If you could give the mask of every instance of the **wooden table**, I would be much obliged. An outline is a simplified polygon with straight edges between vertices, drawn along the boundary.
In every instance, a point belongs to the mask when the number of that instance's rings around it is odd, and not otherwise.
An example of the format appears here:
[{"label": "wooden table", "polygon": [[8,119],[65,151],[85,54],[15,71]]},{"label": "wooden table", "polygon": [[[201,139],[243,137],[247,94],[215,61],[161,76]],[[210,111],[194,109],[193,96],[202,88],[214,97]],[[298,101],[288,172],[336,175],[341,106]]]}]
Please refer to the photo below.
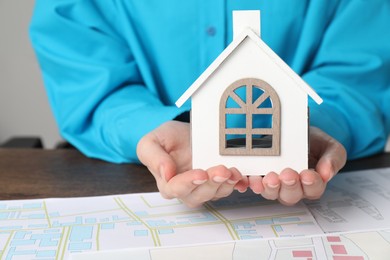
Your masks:
[{"label": "wooden table", "polygon": [[[0,199],[4,200],[17,199],[26,199],[52,197],[72,197],[106,195],[132,193],[158,191],[154,179],[145,167],[133,164],[113,164],[93,159],[87,158],[76,150],[68,149],[49,150],[35,149],[0,149]],[[390,167],[390,153],[387,153],[355,161],[348,162],[344,171],[383,167]]]},{"label": "wooden table", "polygon": [[140,165],[132,164],[114,164],[87,158],[76,150],[70,149],[47,150],[39,149],[0,149],[0,199],[25,199],[51,197],[73,197],[103,195],[132,193],[158,191],[153,177],[146,168]]}]

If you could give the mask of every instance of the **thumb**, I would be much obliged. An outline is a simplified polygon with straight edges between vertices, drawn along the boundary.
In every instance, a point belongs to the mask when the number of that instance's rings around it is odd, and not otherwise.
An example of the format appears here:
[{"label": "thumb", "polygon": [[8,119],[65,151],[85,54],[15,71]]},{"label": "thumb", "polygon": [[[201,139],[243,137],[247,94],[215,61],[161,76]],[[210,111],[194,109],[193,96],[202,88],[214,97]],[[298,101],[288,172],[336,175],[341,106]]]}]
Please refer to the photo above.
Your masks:
[{"label": "thumb", "polygon": [[346,157],[347,157],[345,148],[341,144],[334,140],[332,140],[328,145],[321,156],[316,166],[316,170],[321,176],[324,181],[327,182],[335,176],[342,168],[346,162]]},{"label": "thumb", "polygon": [[157,137],[153,133],[149,133],[142,138],[139,142],[137,146],[137,155],[140,161],[149,169],[156,179],[159,178],[167,182],[176,175],[176,165],[173,159],[163,147],[160,143]]}]

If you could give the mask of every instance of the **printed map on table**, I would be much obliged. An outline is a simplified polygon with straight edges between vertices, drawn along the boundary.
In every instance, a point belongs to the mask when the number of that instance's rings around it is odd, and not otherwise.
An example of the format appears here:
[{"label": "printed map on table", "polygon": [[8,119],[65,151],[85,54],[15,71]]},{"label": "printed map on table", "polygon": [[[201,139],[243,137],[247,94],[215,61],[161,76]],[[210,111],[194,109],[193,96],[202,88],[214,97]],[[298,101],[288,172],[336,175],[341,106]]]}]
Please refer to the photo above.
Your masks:
[{"label": "printed map on table", "polygon": [[220,243],[174,247],[154,248],[139,248],[84,254],[78,254],[72,255],[72,260],[95,260],[114,259],[119,260],[126,259],[149,260],[179,259],[194,260],[215,260],[219,259],[228,260],[246,260],[250,259],[263,260],[275,259],[276,260],[283,260],[287,259],[296,260],[310,259],[349,260],[379,259],[388,260],[390,253],[390,229],[385,230],[354,232],[350,232],[334,234],[326,234],[301,238],[298,237],[244,240]]},{"label": "printed map on table", "polygon": [[353,260],[372,259],[388,259],[390,250],[390,168],[341,174],[333,179],[322,198],[316,201],[306,201],[293,207],[287,207],[274,202],[262,199],[257,195],[248,192],[244,194],[235,193],[231,197],[208,203],[199,208],[189,209],[178,200],[165,200],[157,193],[149,193],[95,197],[9,201],[0,201],[0,259],[95,259],[124,259],[157,260],[171,258],[179,258],[184,254],[187,260],[198,259],[201,253],[201,259],[227,259],[238,260],[256,257],[260,259],[311,259]]},{"label": "printed map on table", "polygon": [[192,209],[186,207],[179,200],[165,200],[157,193],[145,193],[128,195],[65,199],[26,200],[22,201],[6,201],[0,202],[0,253],[1,259],[40,259],[44,258],[59,259],[66,259],[70,253],[137,247],[152,247],[186,245],[196,243],[212,243],[216,241],[230,241],[263,238],[300,236],[322,233],[308,209],[302,204],[292,207],[284,207],[274,202],[267,201],[254,194],[237,194],[231,198],[205,204],[203,207]]}]

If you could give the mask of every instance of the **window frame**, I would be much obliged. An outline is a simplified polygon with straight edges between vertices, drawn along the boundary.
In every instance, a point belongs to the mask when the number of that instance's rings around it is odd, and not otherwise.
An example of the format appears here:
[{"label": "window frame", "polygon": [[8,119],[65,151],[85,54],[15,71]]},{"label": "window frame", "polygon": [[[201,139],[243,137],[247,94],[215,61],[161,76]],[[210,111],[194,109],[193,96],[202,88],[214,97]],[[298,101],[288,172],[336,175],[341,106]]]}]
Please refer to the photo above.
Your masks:
[{"label": "window frame", "polygon": [[[280,155],[280,143],[281,127],[280,123],[281,117],[280,101],[278,95],[272,86],[263,80],[254,78],[245,78],[236,81],[227,87],[221,97],[219,111],[220,118],[219,123],[219,147],[220,155],[245,155],[268,156],[275,156]],[[226,127],[226,114],[246,114],[246,128],[230,128]],[[252,121],[253,115],[261,115],[263,114],[272,115],[272,128],[253,128]],[[252,148],[252,135],[272,135],[272,146],[268,148]],[[245,147],[226,147],[227,143],[226,136],[235,134],[242,135],[246,135]],[[233,91],[244,86],[246,89],[246,103]],[[241,108],[226,108],[227,101],[230,96]],[[253,103],[253,86],[263,91],[263,92]],[[272,104],[272,108],[258,108],[269,97]],[[249,100],[250,105],[247,104]]]}]

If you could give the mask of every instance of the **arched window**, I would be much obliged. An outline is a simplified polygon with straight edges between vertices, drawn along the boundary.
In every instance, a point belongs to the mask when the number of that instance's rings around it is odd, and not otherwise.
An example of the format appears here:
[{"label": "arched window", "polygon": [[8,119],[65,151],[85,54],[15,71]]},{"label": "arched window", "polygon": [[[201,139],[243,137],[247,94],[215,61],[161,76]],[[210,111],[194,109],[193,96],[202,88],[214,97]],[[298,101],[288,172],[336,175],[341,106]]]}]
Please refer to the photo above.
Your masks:
[{"label": "arched window", "polygon": [[272,87],[266,82],[260,79],[248,78],[236,81],[227,88],[223,94],[220,101],[220,124],[219,128],[220,138],[220,155],[280,155],[280,103],[278,95]]}]

